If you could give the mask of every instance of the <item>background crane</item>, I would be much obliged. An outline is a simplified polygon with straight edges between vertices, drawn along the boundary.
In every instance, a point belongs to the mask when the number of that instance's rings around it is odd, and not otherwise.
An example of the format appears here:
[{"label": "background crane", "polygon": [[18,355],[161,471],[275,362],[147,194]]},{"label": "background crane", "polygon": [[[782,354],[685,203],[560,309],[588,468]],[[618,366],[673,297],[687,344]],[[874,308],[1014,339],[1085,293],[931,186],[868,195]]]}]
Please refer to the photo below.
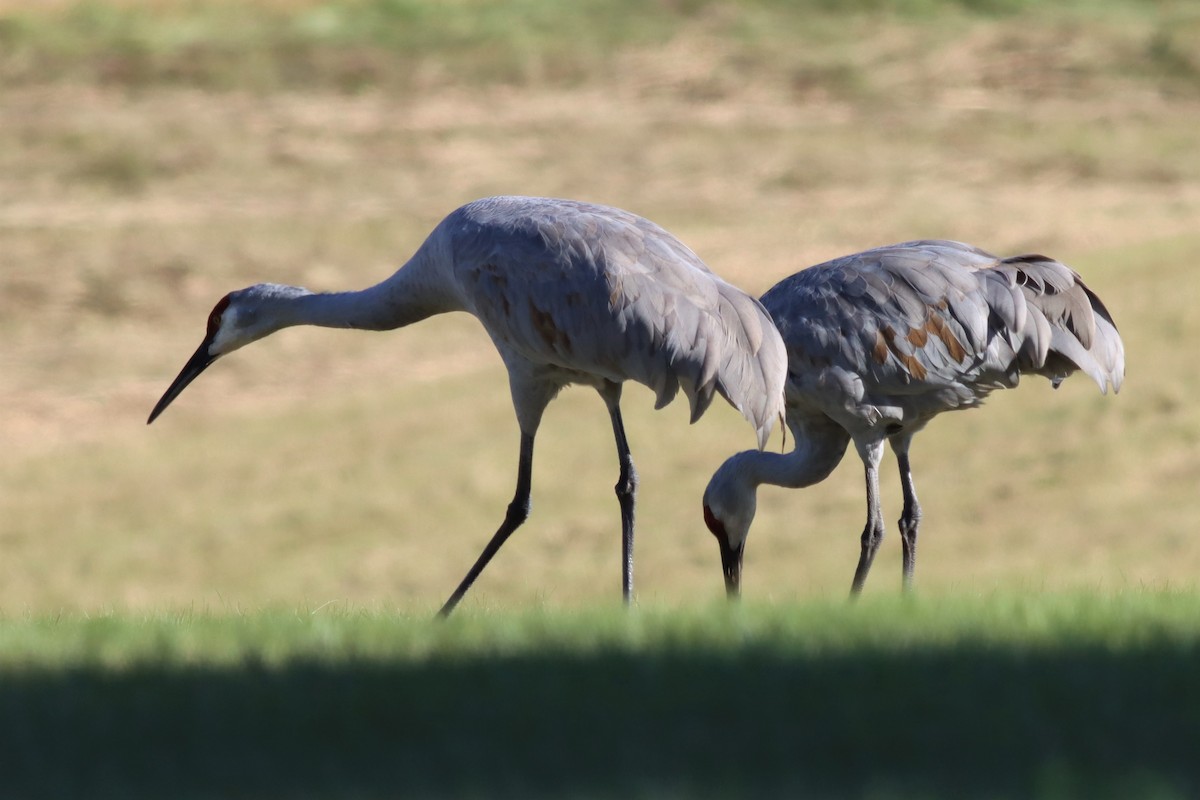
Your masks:
[{"label": "background crane", "polygon": [[216,359],[284,327],[301,325],[378,330],[396,329],[439,313],[466,310],[482,322],[507,367],[512,399],[521,436],[516,492],[502,523],[440,613],[448,615],[507,538],[529,515],[534,439],[545,407],[563,387],[574,382],[596,388],[608,408],[621,465],[616,489],[622,518],[622,591],[627,603],[632,593],[634,519],[637,479],[619,408],[622,382],[632,379],[653,389],[660,409],[682,389],[690,403],[693,423],[719,393],[755,426],[760,449],[782,411],[786,358],[782,340],[759,302],[714,275],[690,249],[656,224],[623,210],[567,200],[505,196],[477,200],[447,215],[405,265],[389,278],[363,291],[320,294],[296,287],[262,283],[224,296],[212,310],[203,342],[155,406],[147,422],[153,422],[182,390]]},{"label": "background crane", "polygon": [[719,543],[727,593],[738,594],[746,538],[755,514],[757,486],[766,483],[795,489],[823,481],[837,465],[852,440],[865,466],[868,514],[851,591],[860,592],[884,535],[877,473],[886,439],[898,458],[905,507],[898,523],[903,545],[904,587],[911,587],[920,514],[908,453],[913,436],[942,411],[977,407],[993,389],[1015,387],[1024,372],[1045,376],[1057,387],[1069,374],[1082,369],[1106,392],[1109,385],[1117,392],[1124,377],[1124,345],[1105,306],[1071,268],[1042,255],[1025,255],[1002,259],[969,245],[948,241],[915,241],[864,251],[805,269],[781,281],[761,298],[785,340],[790,364],[785,392],[787,424],[795,436],[795,449],[787,454],[746,451],[730,457],[714,474],[704,494],[704,521]]}]

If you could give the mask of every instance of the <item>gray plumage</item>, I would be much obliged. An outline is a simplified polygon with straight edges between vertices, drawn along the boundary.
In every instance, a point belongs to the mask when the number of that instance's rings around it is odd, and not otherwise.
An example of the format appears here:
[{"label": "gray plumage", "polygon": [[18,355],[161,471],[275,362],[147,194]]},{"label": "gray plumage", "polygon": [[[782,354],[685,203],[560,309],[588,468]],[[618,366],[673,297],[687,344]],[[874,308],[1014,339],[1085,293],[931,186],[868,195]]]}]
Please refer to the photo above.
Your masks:
[{"label": "gray plumage", "polygon": [[567,200],[505,196],[474,201],[447,215],[405,265],[385,281],[362,291],[319,295],[297,287],[261,284],[229,294],[212,310],[206,339],[151,413],[152,422],[197,375],[218,357],[284,327],[302,324],[375,330],[395,329],[441,312],[467,311],[483,324],[506,365],[521,438],[517,490],[505,520],[441,612],[450,612],[497,550],[528,515],[533,441],[546,405],[564,386],[574,383],[595,387],[608,407],[622,467],[617,489],[622,513],[623,593],[627,602],[632,592],[633,515],[637,481],[619,410],[622,382],[632,380],[652,388],[661,408],[683,390],[695,422],[719,394],[752,422],[762,448],[776,419],[782,417],[786,356],[782,341],[761,303],[717,277],[678,239],[654,223],[621,209]]},{"label": "gray plumage", "polygon": [[519,414],[539,413],[537,397],[572,382],[596,386],[632,380],[652,388],[661,409],[682,389],[689,400],[693,422],[706,411],[716,392],[752,422],[762,447],[782,409],[781,393],[785,354],[773,326],[758,301],[714,275],[699,258],[678,239],[650,221],[618,209],[565,200],[501,197],[474,202],[451,214],[431,235],[432,248],[451,250],[452,272],[465,309],[481,320],[509,368],[522,381],[537,384],[528,388],[532,401],[514,391],[514,402],[535,407]]},{"label": "gray plumage", "polygon": [[851,592],[860,592],[884,532],[878,493],[878,471],[884,441],[890,442],[899,460],[905,508],[899,522],[904,550],[904,585],[911,585],[920,513],[907,454],[913,436],[942,411],[977,407],[994,390],[1016,386],[1023,374],[1042,375],[1057,385],[1076,370],[1088,374],[1103,391],[1120,389],[1124,374],[1124,345],[1104,304],[1068,266],[1042,255],[1026,255],[1002,259],[969,245],[947,241],[915,241],[873,249],[808,268],[781,281],[761,298],[784,338],[790,364],[785,392],[787,423],[797,441],[790,454],[738,453],[716,471],[704,495],[705,520],[720,544],[727,591],[737,594],[745,539],[754,515],[756,487],[763,483],[800,488],[823,480],[838,464],[851,440],[866,466],[868,517]]}]

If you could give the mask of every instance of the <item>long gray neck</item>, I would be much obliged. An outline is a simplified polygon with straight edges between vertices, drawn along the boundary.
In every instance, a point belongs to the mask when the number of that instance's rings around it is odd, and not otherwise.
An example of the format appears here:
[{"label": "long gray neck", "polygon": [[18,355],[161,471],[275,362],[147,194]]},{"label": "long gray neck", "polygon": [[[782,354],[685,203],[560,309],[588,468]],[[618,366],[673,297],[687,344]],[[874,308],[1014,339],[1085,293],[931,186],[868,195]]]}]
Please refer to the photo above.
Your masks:
[{"label": "long gray neck", "polygon": [[358,291],[304,294],[296,298],[290,312],[295,324],[380,331],[399,328],[440,313],[465,309],[453,283],[443,277],[449,270],[444,270],[427,242],[408,262],[389,278],[374,286]]},{"label": "long gray neck", "polygon": [[749,450],[734,455],[729,461],[729,467],[752,487],[768,484],[785,488],[800,488],[812,485],[825,479],[839,463],[846,449],[846,439],[830,440],[806,437],[797,439],[795,450],[783,454],[766,451]]}]

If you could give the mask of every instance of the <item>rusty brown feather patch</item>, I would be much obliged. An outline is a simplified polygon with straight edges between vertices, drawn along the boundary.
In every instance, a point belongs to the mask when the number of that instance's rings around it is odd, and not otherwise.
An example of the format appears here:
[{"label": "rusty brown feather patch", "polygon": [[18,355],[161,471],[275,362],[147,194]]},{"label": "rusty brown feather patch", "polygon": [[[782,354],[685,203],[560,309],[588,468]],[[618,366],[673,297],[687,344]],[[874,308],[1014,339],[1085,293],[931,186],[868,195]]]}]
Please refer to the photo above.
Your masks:
[{"label": "rusty brown feather patch", "polygon": [[480,266],[480,271],[487,274],[487,279],[490,283],[489,291],[497,295],[503,308],[503,312],[506,317],[511,316],[512,311],[507,292],[509,280],[498,265],[486,263]]},{"label": "rusty brown feather patch", "polygon": [[874,359],[877,363],[882,364],[886,363],[889,351],[882,333],[877,330],[874,347],[872,353]]},{"label": "rusty brown feather patch", "polygon": [[[926,378],[927,370],[913,354],[903,352],[896,344],[896,331],[890,326],[885,326],[877,335],[875,351],[875,357],[880,363],[884,362],[889,351],[893,354],[907,372],[915,379],[920,380]],[[879,353],[881,345],[884,349],[881,359]]]},{"label": "rusty brown feather patch", "polygon": [[949,354],[954,361],[961,362],[965,359],[966,355],[965,349],[950,329],[946,321],[938,315],[931,315],[927,321],[925,327],[929,332],[940,339],[946,347]]},{"label": "rusty brown feather patch", "polygon": [[540,309],[530,300],[529,306],[530,310],[530,318],[537,333],[548,346],[562,352],[569,353],[573,350],[567,333],[557,327],[551,314]]}]

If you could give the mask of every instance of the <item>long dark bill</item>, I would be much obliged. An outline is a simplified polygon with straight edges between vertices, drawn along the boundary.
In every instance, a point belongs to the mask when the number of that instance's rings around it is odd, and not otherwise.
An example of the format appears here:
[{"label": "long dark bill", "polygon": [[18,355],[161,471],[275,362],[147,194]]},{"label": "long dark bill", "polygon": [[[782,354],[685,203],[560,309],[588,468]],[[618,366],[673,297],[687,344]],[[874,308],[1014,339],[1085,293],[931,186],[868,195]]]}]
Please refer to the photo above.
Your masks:
[{"label": "long dark bill", "polygon": [[207,337],[197,350],[184,366],[179,374],[171,384],[149,415],[147,424],[151,424],[182,391],[212,363],[216,360],[217,356],[213,356],[209,354],[210,341]]},{"label": "long dark bill", "polygon": [[728,598],[734,601],[740,597],[740,586],[745,542],[735,549],[729,546],[723,537],[718,537],[725,584]]}]

